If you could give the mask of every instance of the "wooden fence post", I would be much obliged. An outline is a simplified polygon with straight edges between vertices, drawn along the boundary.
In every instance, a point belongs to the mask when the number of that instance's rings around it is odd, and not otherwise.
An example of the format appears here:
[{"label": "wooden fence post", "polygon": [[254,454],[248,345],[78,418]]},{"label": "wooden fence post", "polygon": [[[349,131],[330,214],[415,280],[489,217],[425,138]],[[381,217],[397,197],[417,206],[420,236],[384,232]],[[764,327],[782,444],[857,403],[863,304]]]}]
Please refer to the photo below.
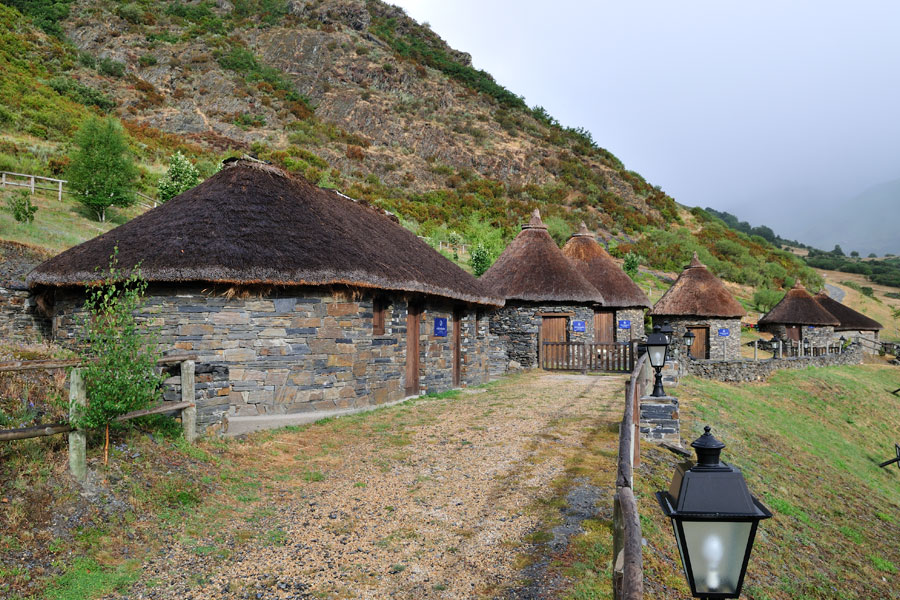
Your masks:
[{"label": "wooden fence post", "polygon": [[[69,468],[72,475],[77,481],[81,482],[85,480],[87,474],[86,459],[86,434],[81,430],[75,429],[68,434],[69,462]],[[75,422],[86,404],[86,393],[85,386],[80,369],[76,368],[71,371],[70,377],[69,414],[70,422]]]},{"label": "wooden fence post", "polygon": [[754,361],[758,361],[758,340],[754,340]]},{"label": "wooden fence post", "polygon": [[181,391],[182,401],[193,403],[190,407],[183,409],[181,414],[184,437],[188,443],[193,443],[196,438],[196,427],[197,409],[193,404],[195,401],[195,364],[193,360],[188,360],[181,363]]},{"label": "wooden fence post", "polygon": [[62,200],[62,195],[63,191],[62,184],[62,180],[61,180],[59,181],[58,182],[58,201],[61,202]]}]

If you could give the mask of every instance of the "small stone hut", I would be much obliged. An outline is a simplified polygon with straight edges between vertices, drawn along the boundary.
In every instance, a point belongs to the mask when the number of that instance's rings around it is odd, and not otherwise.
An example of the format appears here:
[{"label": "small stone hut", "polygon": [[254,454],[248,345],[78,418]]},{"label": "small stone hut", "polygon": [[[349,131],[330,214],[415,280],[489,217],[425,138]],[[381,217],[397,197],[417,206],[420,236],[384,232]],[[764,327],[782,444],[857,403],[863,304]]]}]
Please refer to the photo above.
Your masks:
[{"label": "small stone hut", "polygon": [[480,278],[486,288],[507,302],[502,309],[492,312],[490,318],[490,333],[498,337],[500,344],[504,346],[507,360],[518,362],[523,368],[540,366],[541,346],[543,342],[592,342],[594,309],[603,305],[603,297],[572,264],[561,251],[549,234],[540,217],[539,211],[535,210],[531,219],[491,267]]},{"label": "small stone hut", "polygon": [[795,342],[801,342],[808,339],[812,347],[821,347],[833,343],[835,327],[840,326],[840,321],[812,297],[799,280],[772,309],[758,321],[760,331],[772,333],[774,337]]},{"label": "small stone hut", "polygon": [[579,231],[572,236],[562,248],[563,254],[572,261],[576,268],[602,295],[604,302],[603,306],[595,309],[593,320],[593,343],[629,342],[643,337],[644,329],[644,311],[652,306],[650,301],[641,289],[622,269],[582,222]]},{"label": "small stone hut", "polygon": [[650,312],[654,325],[660,325],[667,320],[674,329],[672,348],[679,348],[684,352],[683,336],[689,329],[695,336],[690,352],[693,359],[738,360],[741,353],[740,320],[746,313],[742,306],[737,302],[722,282],[703,265],[695,253],[690,263],[684,269],[670,289],[663,295]]},{"label": "small stone hut", "polygon": [[816,301],[839,321],[840,325],[834,327],[835,336],[843,336],[852,341],[861,341],[863,353],[876,354],[878,348],[880,331],[884,326],[871,318],[833,299],[823,290],[814,296]]},{"label": "small stone hut", "polygon": [[117,246],[119,266],[138,265],[149,286],[143,319],[159,328],[161,346],[198,353],[198,423],[211,427],[223,422],[230,432],[301,422],[366,408],[424,393],[484,382],[489,378],[489,335],[486,311],[503,305],[502,299],[401,226],[391,214],[256,161],[234,160],[205,182],[106,234],[72,248],[35,268],[28,276],[28,285],[50,305],[53,337],[64,342],[75,340],[85,287],[95,282]]}]

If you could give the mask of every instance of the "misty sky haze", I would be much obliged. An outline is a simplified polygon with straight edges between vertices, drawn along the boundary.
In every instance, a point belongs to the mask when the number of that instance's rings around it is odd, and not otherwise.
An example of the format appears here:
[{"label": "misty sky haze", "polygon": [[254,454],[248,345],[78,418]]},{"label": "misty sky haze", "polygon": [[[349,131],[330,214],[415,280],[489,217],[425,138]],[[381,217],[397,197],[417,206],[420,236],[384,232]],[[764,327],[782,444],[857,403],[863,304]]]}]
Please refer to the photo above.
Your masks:
[{"label": "misty sky haze", "polygon": [[[754,224],[767,224],[783,235],[819,244],[824,242],[810,238],[827,224],[807,221],[811,210],[816,215],[851,212],[851,199],[868,189],[900,178],[900,3],[811,1],[738,3],[718,0],[609,2],[525,0],[396,0],[412,18],[427,23],[454,48],[471,53],[474,66],[485,70],[532,106],[541,105],[565,125],[586,127],[599,143],[683,204],[727,210]],[[900,230],[900,197],[884,217]]]}]

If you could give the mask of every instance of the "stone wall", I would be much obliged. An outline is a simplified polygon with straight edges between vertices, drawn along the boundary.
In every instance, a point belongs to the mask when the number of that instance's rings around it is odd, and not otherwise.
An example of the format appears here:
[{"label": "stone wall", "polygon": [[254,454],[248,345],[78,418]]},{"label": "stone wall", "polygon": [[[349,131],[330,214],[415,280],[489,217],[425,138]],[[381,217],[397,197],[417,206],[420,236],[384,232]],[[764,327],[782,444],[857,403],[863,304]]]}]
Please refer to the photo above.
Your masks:
[{"label": "stone wall", "polygon": [[[538,366],[540,328],[544,314],[557,313],[568,313],[566,323],[567,341],[578,342],[591,342],[593,338],[593,326],[594,310],[591,306],[540,304],[508,301],[505,307],[490,313],[490,333],[498,338],[499,343],[505,348],[505,362],[516,361],[524,368],[533,368]],[[572,332],[572,324],[574,320],[585,321],[585,332]]]},{"label": "stone wall", "polygon": [[9,342],[19,342],[24,343],[45,341],[50,333],[50,319],[40,316],[35,299],[24,286],[12,285],[0,286],[0,339]]},{"label": "stone wall", "polygon": [[[615,313],[616,323],[616,342],[626,342],[637,341],[645,339],[644,322],[644,309],[639,308],[635,309],[617,309]],[[630,321],[631,325],[631,329],[623,329],[619,328],[619,321],[626,320]]]},{"label": "stone wall", "polygon": [[[674,349],[678,349],[677,356],[686,356],[687,352],[683,339],[688,327],[709,327],[709,339],[708,358],[714,360],[738,360],[741,355],[741,337],[740,319],[685,317],[673,316],[669,317],[653,316],[653,325],[661,325],[667,320],[674,330],[674,344],[670,346],[670,353]],[[730,335],[723,337],[718,335],[719,329],[728,329]]]},{"label": "stone wall", "polygon": [[[343,295],[319,288],[288,289],[275,296],[231,298],[211,294],[199,287],[155,287],[150,290],[139,318],[158,329],[160,347],[195,352],[198,356],[198,383],[210,385],[198,388],[198,426],[210,428],[229,416],[251,416],[356,409],[397,400],[405,396],[406,332],[407,300],[396,296],[386,310],[384,335],[373,335],[373,300],[371,296]],[[419,393],[438,392],[453,388],[452,373],[453,306],[448,303],[426,301],[420,323],[419,348],[420,352]],[[487,381],[490,367],[489,354],[492,344],[486,319],[469,310],[461,314],[461,384],[471,385]],[[83,300],[79,295],[58,295],[53,322],[54,338],[63,343],[74,343]],[[434,336],[434,318],[447,318],[448,336]]]},{"label": "stone wall", "polygon": [[834,334],[838,339],[842,336],[848,341],[861,343],[863,353],[868,354],[877,354],[880,347],[879,331],[841,331]]},{"label": "stone wall", "polygon": [[642,439],[653,441],[669,441],[680,445],[680,429],[678,407],[678,401],[677,397],[667,396],[656,397],[650,396],[643,396],[639,399],[640,411],[639,431]]},{"label": "stone wall", "polygon": [[741,382],[764,381],[774,372],[781,369],[801,369],[809,367],[818,367],[842,365],[853,365],[862,363],[862,351],[859,344],[853,344],[839,354],[833,354],[811,357],[797,357],[754,361],[746,360],[719,361],[715,360],[697,360],[685,361],[685,367],[690,374],[703,378],[729,382]]},{"label": "stone wall", "polygon": [[[840,336],[840,334],[836,334],[833,326],[812,326],[800,325],[801,341],[808,339],[813,347],[824,347],[835,342]],[[759,329],[764,332],[770,333],[776,338],[783,340],[787,340],[787,330],[785,325],[781,324],[765,324]]]}]

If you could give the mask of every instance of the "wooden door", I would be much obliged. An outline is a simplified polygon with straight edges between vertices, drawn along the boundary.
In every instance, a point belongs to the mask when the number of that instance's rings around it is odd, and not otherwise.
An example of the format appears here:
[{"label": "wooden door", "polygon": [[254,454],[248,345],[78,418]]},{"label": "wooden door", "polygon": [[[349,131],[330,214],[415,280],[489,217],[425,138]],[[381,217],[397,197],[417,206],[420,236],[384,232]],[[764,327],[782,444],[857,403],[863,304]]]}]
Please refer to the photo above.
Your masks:
[{"label": "wooden door", "polygon": [[560,365],[564,362],[566,348],[562,346],[548,349],[546,356],[542,355],[544,351],[543,342],[565,342],[567,331],[567,318],[564,316],[557,317],[553,316],[543,316],[541,326],[539,344],[539,351],[541,363],[545,366]]},{"label": "wooden door", "polygon": [[695,337],[690,351],[691,357],[697,359],[708,359],[709,339],[709,327],[688,327],[687,330],[694,333]]},{"label": "wooden door", "polygon": [[462,321],[460,311],[454,311],[452,324],[453,330],[453,386],[458,388],[461,384],[461,331]]},{"label": "wooden door", "polygon": [[407,319],[406,346],[406,384],[405,389],[406,395],[419,395],[419,365],[420,361],[419,344],[420,318],[422,310],[420,305],[416,304],[410,303],[408,307]]},{"label": "wooden door", "polygon": [[787,325],[786,328],[786,335],[787,339],[797,342],[801,342],[801,330],[800,326],[796,325]]},{"label": "wooden door", "polygon": [[612,311],[601,311],[599,310],[594,312],[594,343],[615,343],[615,313]]}]

